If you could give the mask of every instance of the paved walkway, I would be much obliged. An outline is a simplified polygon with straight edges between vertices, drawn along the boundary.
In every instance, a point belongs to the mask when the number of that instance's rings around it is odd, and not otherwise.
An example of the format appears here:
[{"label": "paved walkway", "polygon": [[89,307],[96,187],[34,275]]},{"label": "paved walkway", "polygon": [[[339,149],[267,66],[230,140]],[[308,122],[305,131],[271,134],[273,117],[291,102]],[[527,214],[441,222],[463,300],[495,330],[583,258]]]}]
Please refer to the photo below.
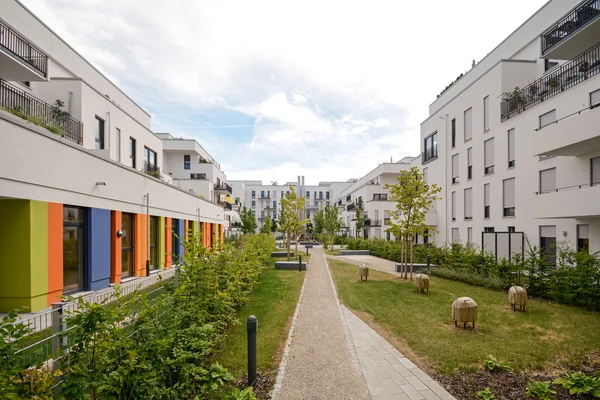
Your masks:
[{"label": "paved walkway", "polygon": [[343,313],[335,294],[326,264],[322,247],[314,247],[303,290],[301,302],[287,357],[284,361],[283,379],[280,387],[275,386],[275,397],[282,400],[305,399],[369,399],[367,384],[358,367],[356,356],[349,346],[348,336],[344,330]]}]

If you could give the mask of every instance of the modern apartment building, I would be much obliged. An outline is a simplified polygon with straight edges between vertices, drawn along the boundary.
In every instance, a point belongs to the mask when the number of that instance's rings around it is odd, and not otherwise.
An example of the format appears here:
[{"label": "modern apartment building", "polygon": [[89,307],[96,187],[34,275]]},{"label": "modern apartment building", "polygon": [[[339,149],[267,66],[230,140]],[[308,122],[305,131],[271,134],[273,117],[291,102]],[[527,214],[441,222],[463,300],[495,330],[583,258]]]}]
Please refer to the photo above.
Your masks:
[{"label": "modern apartment building", "polygon": [[169,268],[184,252],[179,238],[185,238],[189,232],[203,232],[203,245],[214,246],[224,237],[224,207],[211,201],[228,195],[222,186],[224,176],[213,169],[216,184],[205,198],[173,185],[171,162],[177,163],[175,140],[163,140],[151,131],[150,115],[89,63],[17,0],[2,1],[0,23],[0,311],[24,306],[35,312],[60,299],[61,294],[98,290],[123,281],[146,275],[148,271]]},{"label": "modern apartment building", "polygon": [[600,250],[600,117],[600,43],[600,0],[553,0],[548,2],[469,71],[440,95],[429,107],[429,116],[421,125],[422,157],[415,162],[422,168],[426,181],[442,186],[441,199],[437,205],[439,233],[434,236],[435,242],[474,242],[503,257],[511,253],[519,253],[526,242],[551,250],[553,243],[567,241],[574,247],[587,247],[594,252]]}]

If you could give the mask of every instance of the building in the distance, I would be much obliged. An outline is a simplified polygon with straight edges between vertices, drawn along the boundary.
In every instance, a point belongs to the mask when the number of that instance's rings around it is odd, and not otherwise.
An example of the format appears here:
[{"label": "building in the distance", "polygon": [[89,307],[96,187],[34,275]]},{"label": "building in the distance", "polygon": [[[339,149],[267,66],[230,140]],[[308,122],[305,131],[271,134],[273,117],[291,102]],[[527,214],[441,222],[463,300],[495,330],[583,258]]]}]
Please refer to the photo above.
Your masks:
[{"label": "building in the distance", "polygon": [[525,244],[538,245],[548,251],[550,261],[555,242],[569,242],[571,247],[586,248],[594,252],[600,250],[600,109],[600,43],[600,1],[553,0],[548,2],[469,71],[440,95],[429,107],[429,116],[421,125],[422,157],[416,164],[421,166],[427,181],[442,186],[441,199],[437,207],[439,233],[433,237],[438,242],[475,243],[503,257],[520,252]]}]

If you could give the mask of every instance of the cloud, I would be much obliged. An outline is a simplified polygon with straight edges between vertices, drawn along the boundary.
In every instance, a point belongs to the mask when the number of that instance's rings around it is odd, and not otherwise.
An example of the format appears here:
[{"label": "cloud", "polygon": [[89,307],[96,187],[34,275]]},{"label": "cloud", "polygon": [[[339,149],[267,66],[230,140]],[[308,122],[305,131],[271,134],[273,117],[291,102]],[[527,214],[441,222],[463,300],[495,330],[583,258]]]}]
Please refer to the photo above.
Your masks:
[{"label": "cloud", "polygon": [[[392,156],[396,159],[419,152],[419,123],[427,117],[428,106],[448,83],[470,67],[472,59],[480,59],[546,1],[546,0],[490,2],[466,0],[457,3],[438,0],[423,2],[336,0],[267,0],[222,2],[205,0],[21,0],[39,17],[151,113],[156,131],[169,131],[177,136],[194,137],[219,161],[230,178],[288,181],[303,173],[310,182],[358,177]],[[221,128],[232,125],[251,125],[247,127]]]}]

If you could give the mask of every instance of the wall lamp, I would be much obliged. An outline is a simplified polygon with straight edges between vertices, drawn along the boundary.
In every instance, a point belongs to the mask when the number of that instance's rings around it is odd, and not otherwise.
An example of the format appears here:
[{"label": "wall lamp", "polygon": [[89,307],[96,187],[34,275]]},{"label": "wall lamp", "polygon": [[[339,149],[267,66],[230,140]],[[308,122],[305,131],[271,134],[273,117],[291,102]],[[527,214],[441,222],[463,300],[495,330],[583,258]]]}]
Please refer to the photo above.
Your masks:
[{"label": "wall lamp", "polygon": [[106,186],[106,184],[107,183],[98,181],[97,180],[96,185],[101,186]]},{"label": "wall lamp", "polygon": [[121,237],[125,236],[125,232],[122,230],[118,230],[116,234],[118,238],[123,238]]}]

